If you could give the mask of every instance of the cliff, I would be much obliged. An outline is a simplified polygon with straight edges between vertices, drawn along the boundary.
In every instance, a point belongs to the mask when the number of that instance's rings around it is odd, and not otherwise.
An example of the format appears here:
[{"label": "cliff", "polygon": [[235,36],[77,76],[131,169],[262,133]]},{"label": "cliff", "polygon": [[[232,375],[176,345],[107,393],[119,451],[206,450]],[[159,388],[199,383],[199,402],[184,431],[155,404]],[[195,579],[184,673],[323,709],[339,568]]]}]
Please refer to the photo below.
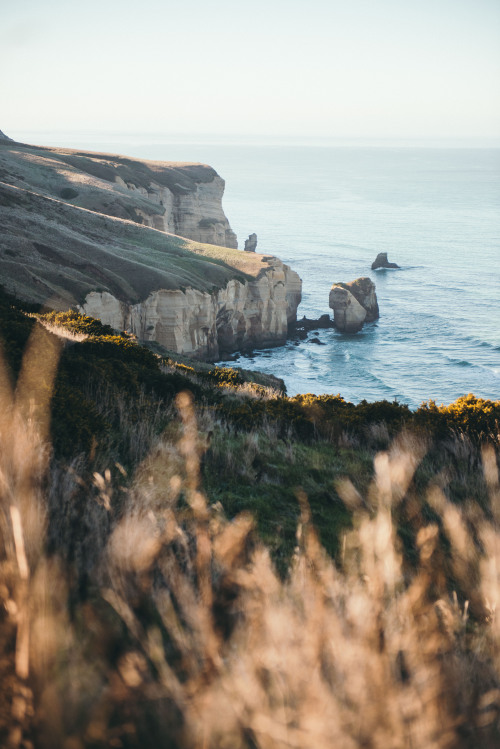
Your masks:
[{"label": "cliff", "polygon": [[0,141],[0,181],[18,187],[27,187],[38,194],[106,215],[133,221],[159,230],[179,235],[199,242],[237,248],[237,240],[222,209],[222,200],[225,183],[212,167],[203,164],[148,161],[129,158],[118,155],[80,151],[69,149],[41,147],[17,143],[4,136]]},{"label": "cliff", "polygon": [[20,299],[48,305],[56,309],[77,308],[117,328],[133,331],[140,340],[156,340],[175,352],[215,360],[221,353],[257,346],[282,344],[286,340],[289,323],[295,320],[301,293],[301,282],[298,275],[276,258],[198,242],[161,231],[133,221],[92,211],[29,189],[0,183],[0,224],[2,228],[0,247],[0,276],[2,285]]}]

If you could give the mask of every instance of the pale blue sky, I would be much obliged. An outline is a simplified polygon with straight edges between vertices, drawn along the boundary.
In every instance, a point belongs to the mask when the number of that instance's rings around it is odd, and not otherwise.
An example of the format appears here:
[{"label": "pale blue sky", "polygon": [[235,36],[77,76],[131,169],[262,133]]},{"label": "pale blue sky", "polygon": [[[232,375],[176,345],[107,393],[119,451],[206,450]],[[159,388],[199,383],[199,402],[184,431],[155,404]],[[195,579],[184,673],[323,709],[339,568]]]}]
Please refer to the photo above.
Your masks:
[{"label": "pale blue sky", "polygon": [[16,0],[2,5],[0,34],[0,129],[16,138],[16,131],[62,130],[128,131],[134,133],[196,133],[322,137],[500,137],[500,0],[264,0],[241,3],[227,0],[87,0],[78,5],[67,0]]}]

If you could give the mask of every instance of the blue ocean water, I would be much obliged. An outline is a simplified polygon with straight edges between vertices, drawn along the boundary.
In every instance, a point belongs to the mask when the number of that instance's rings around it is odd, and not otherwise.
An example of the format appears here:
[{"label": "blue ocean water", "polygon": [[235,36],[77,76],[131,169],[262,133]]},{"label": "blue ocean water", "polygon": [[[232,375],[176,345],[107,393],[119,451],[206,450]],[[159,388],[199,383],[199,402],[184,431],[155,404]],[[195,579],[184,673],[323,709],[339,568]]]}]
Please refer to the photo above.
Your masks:
[{"label": "blue ocean water", "polygon": [[[376,283],[381,318],[354,336],[327,329],[301,343],[239,359],[238,365],[283,375],[289,392],[341,393],[348,401],[396,399],[413,407],[430,398],[446,404],[469,391],[486,398],[500,398],[500,151],[483,149],[366,148],[248,149],[239,167],[221,170],[229,184],[224,209],[242,240],[252,229],[259,235],[258,251],[270,251],[289,263],[303,279],[303,301],[298,312],[314,318],[327,311],[330,283],[368,275]],[[371,263],[379,251],[385,251],[402,269],[370,271]],[[325,346],[309,342],[316,336]]]},{"label": "blue ocean water", "polygon": [[[284,379],[289,392],[339,393],[349,401],[395,399],[416,408],[424,399],[446,404],[469,392],[491,399],[500,399],[500,148],[392,147],[327,144],[271,144],[157,142],[123,137],[120,144],[99,141],[74,144],[153,159],[202,161],[213,166],[226,181],[224,208],[241,247],[250,232],[258,233],[258,251],[276,255],[298,272],[303,281],[303,300],[297,314],[315,318],[329,311],[328,300],[331,283],[369,276],[375,281],[381,318],[353,336],[330,329],[310,334],[306,340],[237,357],[236,365],[278,375]],[[383,250],[402,269],[370,271],[371,262]],[[324,346],[310,341],[315,336]]]}]

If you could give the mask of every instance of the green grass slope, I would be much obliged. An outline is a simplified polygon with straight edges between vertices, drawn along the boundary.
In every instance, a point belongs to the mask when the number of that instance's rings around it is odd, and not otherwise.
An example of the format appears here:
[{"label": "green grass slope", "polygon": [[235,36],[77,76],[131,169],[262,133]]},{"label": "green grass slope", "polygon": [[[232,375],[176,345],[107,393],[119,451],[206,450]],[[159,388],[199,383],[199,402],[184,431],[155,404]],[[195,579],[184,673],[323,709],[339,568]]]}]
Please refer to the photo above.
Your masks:
[{"label": "green grass slope", "polygon": [[27,190],[0,183],[0,275],[4,288],[18,297],[31,302],[44,303],[49,300],[52,307],[62,309],[81,303],[91,290],[108,291],[122,301],[133,303],[143,300],[154,290],[191,287],[208,292],[225,286],[230,279],[255,277],[268,267],[265,257],[214,246],[201,244],[117,218],[106,216]]}]

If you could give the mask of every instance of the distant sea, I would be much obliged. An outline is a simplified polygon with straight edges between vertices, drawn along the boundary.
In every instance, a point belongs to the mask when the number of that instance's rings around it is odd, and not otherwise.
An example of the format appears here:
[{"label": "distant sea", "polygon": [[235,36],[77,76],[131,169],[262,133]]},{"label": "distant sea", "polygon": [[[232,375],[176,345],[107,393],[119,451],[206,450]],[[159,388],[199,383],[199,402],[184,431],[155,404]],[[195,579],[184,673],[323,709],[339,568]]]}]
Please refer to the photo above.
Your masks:
[{"label": "distant sea", "polygon": [[[123,134],[115,138],[98,134],[67,137],[31,134],[31,138],[15,133],[15,137],[31,142],[116,152],[143,158],[207,162],[227,181],[223,207],[241,246],[252,231],[258,234],[257,251],[276,255],[298,272],[303,281],[303,299],[297,314],[315,318],[329,311],[328,300],[331,283],[368,276],[375,282],[381,318],[353,336],[331,329],[312,332],[305,341],[289,341],[285,346],[241,355],[232,364],[281,376],[289,393],[339,393],[349,401],[395,399],[414,408],[429,398],[446,404],[467,393],[491,399],[500,399],[500,148],[466,144],[357,142],[353,141],[276,141],[263,143],[201,139],[166,138]],[[385,252],[401,269],[372,271],[370,267],[378,252]]]}]

